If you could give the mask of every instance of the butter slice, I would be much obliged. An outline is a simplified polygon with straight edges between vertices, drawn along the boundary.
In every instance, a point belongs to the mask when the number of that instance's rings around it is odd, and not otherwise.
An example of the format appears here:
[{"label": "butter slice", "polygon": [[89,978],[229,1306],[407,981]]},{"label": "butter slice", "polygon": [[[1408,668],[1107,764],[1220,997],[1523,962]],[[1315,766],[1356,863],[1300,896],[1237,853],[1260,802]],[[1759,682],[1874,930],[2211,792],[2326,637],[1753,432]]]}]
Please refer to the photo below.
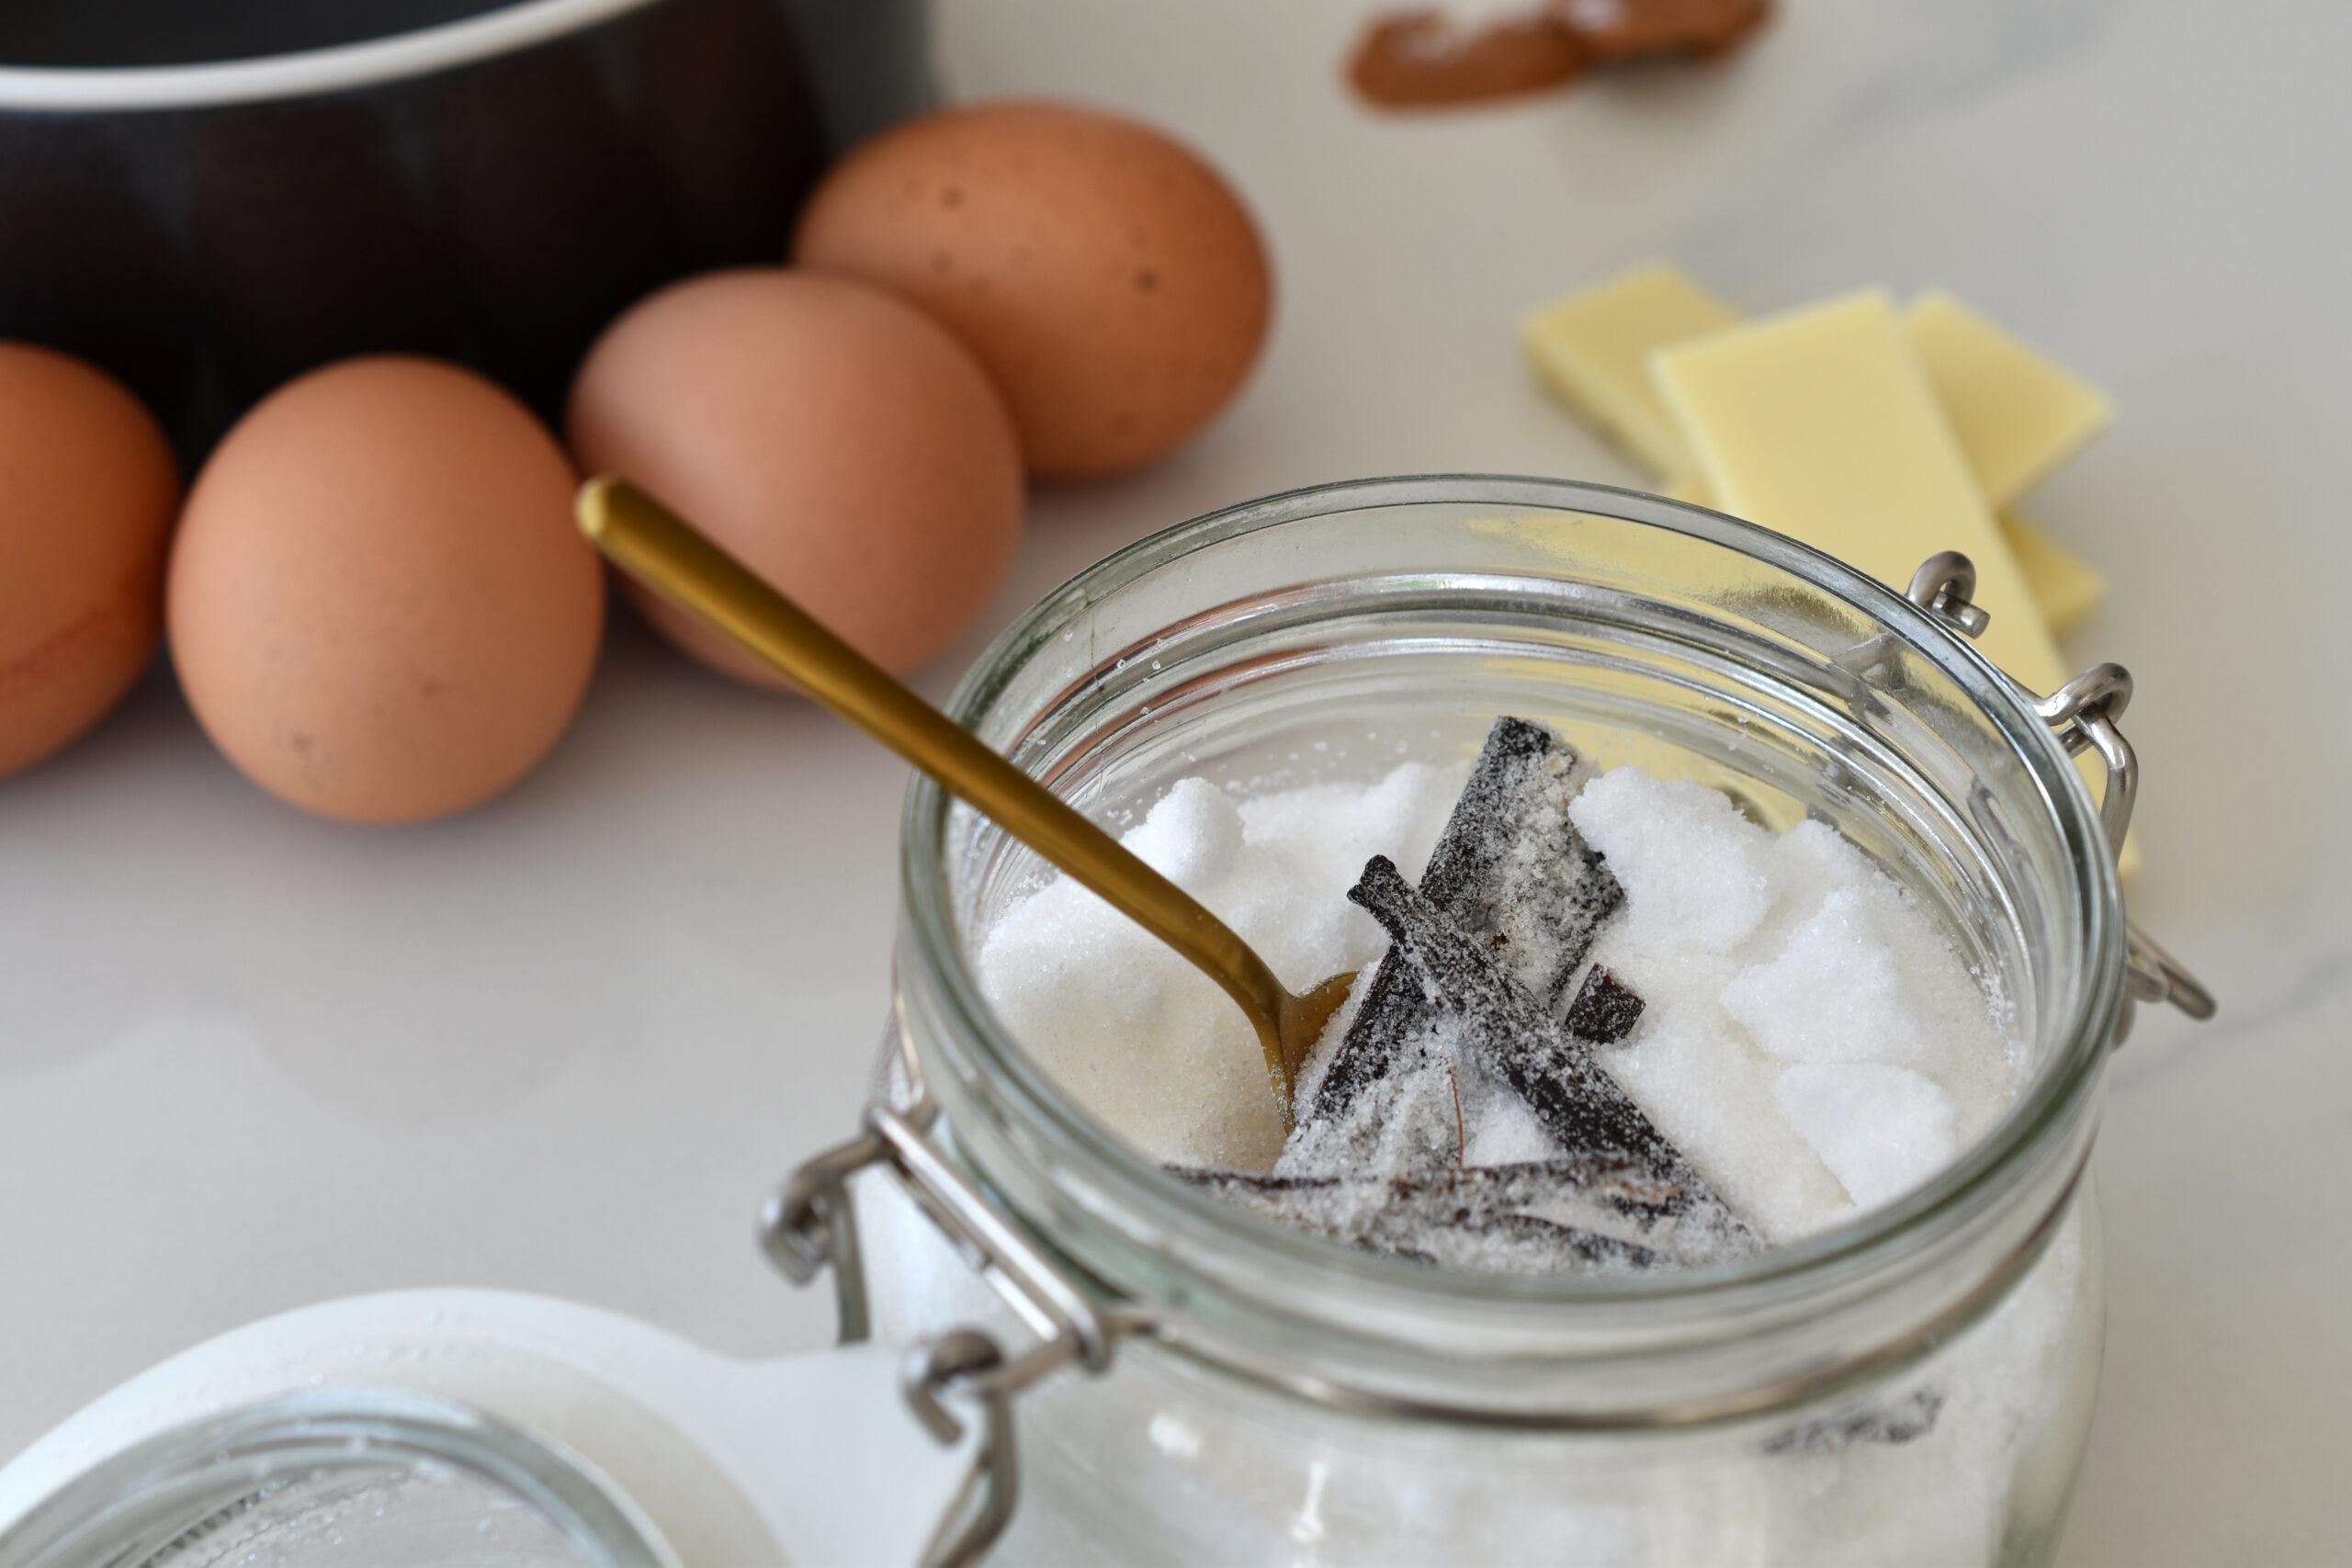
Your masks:
[{"label": "butter slice", "polygon": [[[1622,274],[1544,306],[1525,319],[1521,336],[1531,360],[1550,388],[1659,475],[1659,494],[1712,509],[1719,504],[1648,374],[1649,354],[1669,343],[1736,323],[1732,308],[1662,261]],[[1944,293],[1929,292],[1905,312],[1905,330],[1990,502],[1997,510],[2089,439],[2112,415],[2106,395]],[[2088,617],[2107,592],[2104,574],[2030,523],[2004,510],[1998,520],[2052,635],[2062,637]]]},{"label": "butter slice", "polygon": [[2102,430],[2112,420],[2112,406],[2106,394],[1942,291],[1933,289],[1917,298],[1903,315],[1904,333],[1936,392],[1986,498],[1996,508],[2007,505]]},{"label": "butter slice", "polygon": [[[2036,694],[2052,693],[2068,677],[2019,568],[1883,292],[1872,290],[1662,348],[1651,359],[1654,380],[1692,442],[1700,474],[1728,512],[1811,544],[1902,592],[1926,558],[1947,547],[1969,554],[1979,574],[1973,600],[1992,617],[1977,645],[1994,662]],[[2076,761],[2096,799],[2104,771],[2094,752]],[[2136,841],[2127,841],[2118,863],[2120,875],[2135,876],[2141,859]]]},{"label": "butter slice", "polygon": [[[2108,588],[2104,575],[2023,516],[2008,510],[1996,514],[1996,522],[2018,563],[2032,599],[2053,637],[2064,637],[2085,621],[2103,601]],[[1720,509],[1713,489],[1702,474],[1686,470],[1661,482],[1658,493],[1671,499],[1712,509]]]},{"label": "butter slice", "polygon": [[2015,511],[2002,511],[1997,520],[2053,638],[2064,637],[2085,621],[2105,599],[2108,585],[2105,575]]},{"label": "butter slice", "polygon": [[1669,499],[1713,510],[1721,510],[1714,492],[1703,474],[1686,469],[1661,480],[1657,493]]},{"label": "butter slice", "polygon": [[1544,306],[1524,319],[1521,342],[1536,371],[1555,392],[1656,474],[1681,473],[1693,463],[1681,429],[1654,388],[1648,374],[1648,356],[1658,345],[1735,324],[1738,313],[1669,265],[1653,262]]},{"label": "butter slice", "polygon": [[1992,660],[2036,693],[2049,693],[2066,678],[2019,567],[1883,291],[1872,290],[1679,343],[1657,350],[1650,362],[1656,387],[1690,440],[1699,469],[1727,512],[1814,545],[1901,592],[1923,559],[1947,547],[1966,552],[1977,569],[1976,601],[1992,617],[1979,646]]}]

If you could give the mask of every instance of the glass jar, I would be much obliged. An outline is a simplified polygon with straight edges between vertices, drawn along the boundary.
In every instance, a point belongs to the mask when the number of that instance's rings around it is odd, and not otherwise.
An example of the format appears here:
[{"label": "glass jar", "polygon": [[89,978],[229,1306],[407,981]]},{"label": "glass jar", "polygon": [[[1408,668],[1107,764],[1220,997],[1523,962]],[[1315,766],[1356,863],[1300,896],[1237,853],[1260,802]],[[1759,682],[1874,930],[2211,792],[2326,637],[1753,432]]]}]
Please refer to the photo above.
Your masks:
[{"label": "glass jar", "polygon": [[1274,788],[1469,756],[1498,714],[1544,720],[1603,765],[1628,761],[1722,787],[1772,828],[1825,819],[1895,876],[1985,983],[2020,1068],[2016,1100],[1990,1131],[1920,1189],[1836,1229],[1740,1263],[1650,1276],[1524,1278],[1453,1273],[1355,1250],[1236,1209],[1172,1178],[1088,1114],[1022,1049],[982,998],[974,939],[1042,873],[1033,854],[921,779],[907,812],[890,1076],[861,1140],[811,1164],[771,1213],[770,1252],[802,1277],[828,1259],[841,1275],[844,1333],[912,1341],[965,1325],[986,1334],[933,1341],[914,1377],[978,1395],[1019,1455],[1019,1497],[998,1561],[2043,1562],[2053,1553],[2086,1435],[2101,1351],[2102,1289],[2096,1207],[2086,1175],[2108,1048],[2128,1014],[2126,937],[2108,829],[2051,719],[1974,654],[1941,616],[1792,540],[1659,498],[1561,481],[1441,477],[1335,485],[1261,501],[1170,529],[1090,569],[1012,626],[956,691],[952,716],[1102,822],[1128,819],[1188,773]]}]

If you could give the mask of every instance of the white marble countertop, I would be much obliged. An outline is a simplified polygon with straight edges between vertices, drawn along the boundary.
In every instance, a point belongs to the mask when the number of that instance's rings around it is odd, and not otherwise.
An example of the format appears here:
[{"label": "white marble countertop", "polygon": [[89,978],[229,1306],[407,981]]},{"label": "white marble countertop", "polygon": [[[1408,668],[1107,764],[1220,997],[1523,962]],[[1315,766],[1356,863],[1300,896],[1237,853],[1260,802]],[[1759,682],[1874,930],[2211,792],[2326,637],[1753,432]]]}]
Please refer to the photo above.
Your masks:
[{"label": "white marble countertop", "polygon": [[[1667,254],[1746,310],[1768,310],[1864,284],[1949,287],[2109,388],[2120,422],[2030,501],[2035,518],[2109,571],[2115,592],[2067,652],[2132,666],[2147,863],[2132,907],[2222,997],[2212,1024],[2147,1012],[2114,1073],[2098,1158],[2110,1257],[2109,1352],[2098,1419],[2064,1562],[2309,1563],[2352,1557],[2352,1343],[2342,1302],[2352,1283],[2352,836],[2342,804],[2352,759],[2336,714],[2352,539],[2338,491],[2352,395],[2350,8],[2098,1],[1792,0],[1748,55],[1722,73],[1655,73],[1498,109],[1381,120],[1348,102],[1334,70],[1363,6],[1303,0],[948,0],[939,19],[941,76],[956,95],[1060,92],[1124,107],[1186,135],[1230,171],[1266,224],[1283,284],[1272,348],[1235,410],[1190,450],[1133,479],[1037,494],[1023,558],[985,627],[924,681],[937,695],[996,626],[1068,571],[1157,526],[1254,493],[1374,472],[1489,469],[1637,482],[1639,476],[1544,400],[1518,366],[1512,326],[1528,305],[1628,264]],[[207,746],[164,673],[85,742],[0,791],[0,1457],[142,1366],[245,1320],[344,1293],[438,1283],[521,1288],[619,1308],[736,1354],[816,1347],[830,1336],[830,1299],[773,1278],[749,1244],[754,1203],[797,1158],[851,1130],[887,998],[899,767],[829,717],[711,679],[623,624],[577,727],[545,767],[493,806],[446,825],[376,833],[311,822],[254,792]]]}]

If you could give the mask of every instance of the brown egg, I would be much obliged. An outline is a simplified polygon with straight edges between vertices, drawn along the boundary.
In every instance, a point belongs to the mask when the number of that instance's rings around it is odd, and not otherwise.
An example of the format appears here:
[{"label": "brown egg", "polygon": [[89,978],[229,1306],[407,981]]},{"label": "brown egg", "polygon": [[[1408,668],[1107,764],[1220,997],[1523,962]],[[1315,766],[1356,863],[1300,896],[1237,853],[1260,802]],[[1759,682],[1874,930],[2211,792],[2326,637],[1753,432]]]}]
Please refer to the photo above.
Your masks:
[{"label": "brown egg", "polygon": [[918,118],[866,143],[834,169],[806,207],[794,242],[793,259],[806,267],[865,277],[910,299],[948,325],[975,351],[1006,394],[1030,473],[1046,479],[1094,478],[1134,467],[1172,449],[1206,423],[1237,389],[1255,359],[1269,323],[1272,287],[1269,262],[1245,207],[1215,170],[1192,152],[1153,129],[1096,110],[1050,102],[999,102]]},{"label": "brown egg", "polygon": [[[772,269],[745,269],[695,277],[650,296],[613,324],[593,348],[572,388],[568,423],[571,448],[585,472],[624,474],[695,523],[757,573],[885,668],[903,671],[930,660],[969,628],[1001,584],[1017,542],[1023,501],[1017,447],[1004,407],[979,365],[944,328],[893,297],[858,282]],[[713,668],[778,688],[786,682],[681,611],[628,581],[633,602],[672,639]]]},{"label": "brown egg", "polygon": [[24,344],[0,343],[0,776],[52,754],[97,721],[130,687],[152,657],[159,632],[163,565],[180,487],[176,466],[160,427],[130,393],[101,372],[70,356]]},{"label": "brown egg", "polygon": [[595,661],[605,605],[601,565],[571,517],[574,477],[560,446],[523,406],[492,383],[454,366],[415,357],[350,360],[299,378],[264,400],[230,433],[196,480],[172,554],[167,591],[169,637],[181,682],[202,726],[238,767],[270,793],[321,816],[375,824],[414,821],[461,810],[495,795],[526,773],[556,742],[578,705]]}]

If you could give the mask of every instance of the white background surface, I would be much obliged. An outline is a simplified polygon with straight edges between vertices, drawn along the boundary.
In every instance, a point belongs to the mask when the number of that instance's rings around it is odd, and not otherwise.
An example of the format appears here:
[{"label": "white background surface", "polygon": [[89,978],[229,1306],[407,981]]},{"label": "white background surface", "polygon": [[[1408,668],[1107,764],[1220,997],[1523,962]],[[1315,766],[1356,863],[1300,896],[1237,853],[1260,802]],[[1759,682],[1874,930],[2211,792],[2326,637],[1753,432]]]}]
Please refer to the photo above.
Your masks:
[{"label": "white background surface", "polygon": [[[1024,555],[985,628],[922,682],[938,695],[998,624],[1076,567],[1159,525],[1272,489],[1384,471],[1492,469],[1636,482],[1640,476],[1544,400],[1517,364],[1512,325],[1529,305],[1631,263],[1668,254],[1745,310],[1765,311],[1862,284],[1946,285],[2110,389],[2122,417],[2025,509],[2109,572],[2115,593],[2067,651],[2132,667],[2147,865],[2132,909],[2221,994],[2213,1024],[2146,1012],[2114,1076],[2099,1157],[2110,1252],[2110,1342],[2098,1419],[2064,1561],[2082,1563],[2352,1561],[2352,1344],[2342,1300],[2352,1280],[2352,835],[2346,829],[2344,457],[2352,380],[2351,8],[2080,0],[1799,0],[1727,71],[1650,73],[1501,109],[1379,119],[1339,91],[1335,69],[1363,6],[1293,0],[950,0],[941,17],[941,74],[956,94],[1052,91],[1123,106],[1188,137],[1229,171],[1263,220],[1283,280],[1275,338],[1247,395],[1192,449],[1131,480],[1038,494]],[[311,822],[254,791],[209,749],[163,672],[83,745],[0,787],[0,1457],[147,1363],[255,1316],[349,1292],[444,1283],[524,1288],[621,1309],[742,1355],[815,1347],[830,1335],[830,1300],[770,1277],[748,1239],[756,1200],[798,1157],[850,1131],[887,998],[899,767],[830,718],[703,675],[622,618],[580,722],[546,766],[498,803],[446,825],[369,832]]]}]

